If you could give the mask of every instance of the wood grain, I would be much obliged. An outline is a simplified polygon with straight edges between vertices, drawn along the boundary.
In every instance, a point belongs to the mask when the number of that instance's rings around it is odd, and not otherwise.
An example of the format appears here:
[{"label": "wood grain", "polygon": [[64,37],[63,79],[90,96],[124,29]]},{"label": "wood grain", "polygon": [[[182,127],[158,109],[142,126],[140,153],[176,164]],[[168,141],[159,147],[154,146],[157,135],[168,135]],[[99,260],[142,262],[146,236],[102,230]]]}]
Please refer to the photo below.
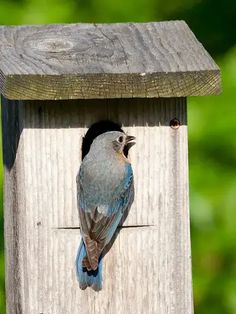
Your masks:
[{"label": "wood grain", "polygon": [[149,23],[90,24],[38,25],[9,27],[4,26],[0,27],[0,90],[5,97],[11,99],[72,99],[152,97],[179,97],[191,95],[202,95],[219,93],[221,89],[220,82],[220,72],[218,67],[193,34],[184,21],[169,21],[171,22]]},{"label": "wood grain", "polygon": [[[7,267],[7,301],[8,313],[42,313],[46,314],[109,313],[181,313],[188,314],[192,312],[191,263],[188,198],[187,128],[186,115],[186,98],[174,98],[172,99],[80,100],[67,102],[61,101],[32,101],[14,102],[3,99],[4,160],[5,182],[5,232]],[[137,145],[131,149],[130,158],[134,169],[135,185],[135,200],[129,215],[112,248],[105,257],[104,288],[101,292],[95,293],[91,290],[81,291],[76,280],[74,263],[80,239],[76,201],[76,176],[81,160],[81,148],[82,138],[90,124],[103,119],[109,119],[115,122],[122,122],[124,130],[137,137]],[[176,118],[182,123],[178,129],[172,129],[169,124],[172,118]]]}]

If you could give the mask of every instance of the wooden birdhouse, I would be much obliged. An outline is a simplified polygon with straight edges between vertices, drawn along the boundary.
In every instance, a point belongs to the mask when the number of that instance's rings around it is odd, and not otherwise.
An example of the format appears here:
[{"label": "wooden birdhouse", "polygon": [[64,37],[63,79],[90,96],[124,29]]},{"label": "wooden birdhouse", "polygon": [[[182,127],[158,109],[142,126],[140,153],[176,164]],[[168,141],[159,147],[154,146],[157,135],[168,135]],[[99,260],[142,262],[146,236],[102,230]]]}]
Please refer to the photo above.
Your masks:
[{"label": "wooden birdhouse", "polygon": [[[3,156],[4,164],[4,203],[7,313],[41,314],[120,313],[172,313],[185,314],[192,313],[192,294],[188,178],[187,95],[201,96],[220,93],[220,70],[183,20],[157,23],[37,25],[0,28],[0,88],[2,96]],[[90,141],[99,133],[119,125],[128,134],[136,136],[136,146],[131,149],[129,155],[134,171],[135,199],[128,216],[104,261],[103,291],[95,292],[89,288],[84,291],[80,290],[76,277],[75,262],[80,236],[77,205],[76,176],[81,163],[83,137],[94,123],[98,130],[92,130]]]}]

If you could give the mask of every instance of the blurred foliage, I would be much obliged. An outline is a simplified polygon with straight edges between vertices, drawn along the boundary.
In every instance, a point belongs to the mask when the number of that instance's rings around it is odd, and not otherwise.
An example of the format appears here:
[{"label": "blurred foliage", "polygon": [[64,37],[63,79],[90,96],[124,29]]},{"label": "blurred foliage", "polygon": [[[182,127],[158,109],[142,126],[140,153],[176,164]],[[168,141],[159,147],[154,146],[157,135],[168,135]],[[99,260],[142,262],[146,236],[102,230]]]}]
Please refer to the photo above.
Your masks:
[{"label": "blurred foliage", "polygon": [[236,162],[236,143],[235,139],[236,129],[235,119],[236,115],[235,99],[236,95],[236,47],[231,49],[219,62],[222,71],[223,87],[224,92],[220,96],[195,98],[190,98],[189,111],[189,143],[190,177],[190,196],[193,270],[194,282],[194,296],[196,313],[206,314],[217,313],[236,313],[236,218],[235,214],[236,184],[235,168]]},{"label": "blurred foliage", "polygon": [[[191,228],[195,314],[231,314],[236,313],[236,219],[235,212],[236,178],[235,174],[236,156],[236,143],[235,139],[236,129],[235,119],[236,115],[236,44],[235,40],[236,18],[236,0],[128,0],[76,0],[0,0],[0,24],[30,24],[82,22],[118,22],[135,21],[140,22],[173,19],[183,19],[187,22],[198,38],[208,50],[216,59],[222,70],[223,86],[223,93],[219,96],[190,98],[188,107],[189,123],[190,190]],[[5,313],[4,277],[3,218],[1,205],[0,226],[0,313]],[[0,204],[2,204],[2,189],[0,189]],[[2,168],[0,168],[0,178],[2,178]]]}]

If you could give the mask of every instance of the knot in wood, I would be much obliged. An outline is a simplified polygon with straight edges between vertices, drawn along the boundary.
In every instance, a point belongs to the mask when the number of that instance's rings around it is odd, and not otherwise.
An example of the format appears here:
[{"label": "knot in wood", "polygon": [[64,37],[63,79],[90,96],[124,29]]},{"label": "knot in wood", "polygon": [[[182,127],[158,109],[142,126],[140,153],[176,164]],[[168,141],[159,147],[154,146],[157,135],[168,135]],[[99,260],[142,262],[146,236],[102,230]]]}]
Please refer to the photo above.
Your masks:
[{"label": "knot in wood", "polygon": [[170,123],[170,127],[173,129],[178,129],[180,126],[180,121],[176,118],[175,118],[171,120]]},{"label": "knot in wood", "polygon": [[[63,38],[64,39],[49,38],[51,39],[48,38],[35,42],[35,46],[31,48],[34,48],[40,51],[47,52],[56,53],[70,50],[72,49],[74,45],[73,42],[69,41],[70,40]],[[33,42],[32,40],[31,45],[32,47]]]}]

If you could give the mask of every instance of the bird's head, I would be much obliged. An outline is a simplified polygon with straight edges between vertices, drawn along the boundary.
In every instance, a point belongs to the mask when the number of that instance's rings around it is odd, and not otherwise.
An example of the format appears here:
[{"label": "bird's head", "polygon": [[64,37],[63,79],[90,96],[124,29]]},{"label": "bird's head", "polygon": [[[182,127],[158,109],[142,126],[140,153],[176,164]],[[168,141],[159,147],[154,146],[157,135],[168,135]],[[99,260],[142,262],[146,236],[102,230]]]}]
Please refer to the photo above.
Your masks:
[{"label": "bird's head", "polygon": [[90,152],[91,151],[96,155],[98,151],[102,151],[106,153],[110,153],[111,151],[112,150],[121,155],[125,157],[127,157],[128,151],[135,143],[134,141],[135,137],[134,136],[130,136],[122,132],[118,131],[111,131],[103,133],[95,138],[91,146]]},{"label": "bird's head", "polygon": [[113,146],[113,148],[116,152],[120,153],[124,153],[124,151],[125,151],[129,152],[127,151],[136,143],[134,142],[135,138],[134,136],[130,136],[124,133],[120,132],[116,132],[114,133],[119,133],[112,142]]}]

